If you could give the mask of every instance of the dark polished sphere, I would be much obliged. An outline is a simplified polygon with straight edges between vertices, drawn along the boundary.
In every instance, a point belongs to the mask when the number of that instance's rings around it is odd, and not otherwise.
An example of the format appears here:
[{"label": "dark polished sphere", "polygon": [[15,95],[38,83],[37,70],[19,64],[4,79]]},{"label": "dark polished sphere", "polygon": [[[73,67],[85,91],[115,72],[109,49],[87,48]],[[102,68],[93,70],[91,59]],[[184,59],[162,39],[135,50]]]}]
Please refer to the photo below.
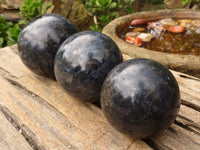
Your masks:
[{"label": "dark polished sphere", "polygon": [[172,124],[176,117],[180,107],[180,99],[179,88],[176,80],[170,71],[162,65],[152,60],[146,59],[133,59],[122,63],[118,65],[110,72],[105,81],[102,87],[101,96],[101,106],[106,118],[111,124],[114,127],[118,130],[124,133],[129,134],[137,138],[147,138],[155,135],[161,132],[166,129]]},{"label": "dark polished sphere", "polygon": [[18,46],[19,54],[23,62],[30,70],[39,75],[55,79],[54,70],[53,71],[54,58],[59,48],[63,41],[71,35],[77,32],[78,32],[78,30],[74,24],[72,22],[65,18],[57,14],[47,14],[38,17],[30,21],[24,28],[20,33],[18,40]]},{"label": "dark polished sphere", "polygon": [[71,95],[80,99],[81,100],[90,102],[99,100],[100,93],[101,87],[106,76],[110,71],[115,66],[121,62],[122,62],[122,56],[117,46],[112,39],[105,35],[101,33],[92,31],[83,31],[85,32],[80,32],[73,35],[68,38],[62,45],[57,53],[55,60],[55,67],[54,67],[56,79],[67,92]]}]

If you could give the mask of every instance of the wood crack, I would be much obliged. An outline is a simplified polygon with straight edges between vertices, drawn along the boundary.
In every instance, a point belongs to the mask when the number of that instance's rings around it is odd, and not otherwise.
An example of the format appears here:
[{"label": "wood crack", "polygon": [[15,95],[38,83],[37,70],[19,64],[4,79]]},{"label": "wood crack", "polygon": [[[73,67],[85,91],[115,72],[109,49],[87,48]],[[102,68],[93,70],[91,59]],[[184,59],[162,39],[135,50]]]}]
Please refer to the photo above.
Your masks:
[{"label": "wood crack", "polygon": [[9,111],[9,109],[1,105],[0,106],[0,110],[7,119],[15,128],[24,138],[32,148],[34,150],[45,150],[45,148],[41,145],[36,144],[39,143],[38,140],[34,134],[28,127],[23,124],[21,124],[17,117],[13,113]]},{"label": "wood crack", "polygon": [[174,150],[172,149],[166,145],[162,144],[161,145],[152,139],[144,139],[143,141],[148,145],[154,150],[164,150],[162,149],[169,150]]},{"label": "wood crack", "polygon": [[0,68],[0,77],[1,75],[4,79],[5,78],[9,76],[11,78],[17,78],[15,76],[11,75],[8,71],[1,67]]},{"label": "wood crack", "polygon": [[197,98],[191,95],[189,95],[189,94],[182,91],[181,92],[181,104],[191,108],[195,110],[200,112],[200,108],[199,103],[200,100]]},{"label": "wood crack", "polygon": [[[200,128],[194,125],[187,125],[187,124],[184,124],[183,123],[176,120],[173,122],[181,127],[184,129],[188,131],[198,135],[200,136],[200,132],[197,132],[200,131]],[[193,128],[195,128],[194,130]],[[192,128],[192,127],[194,127]],[[196,130],[195,129],[196,129]]]},{"label": "wood crack", "polygon": [[183,78],[190,79],[198,81],[200,81],[200,79],[199,78],[188,75],[184,74],[180,74],[179,76]]},{"label": "wood crack", "polygon": [[191,108],[195,110],[200,112],[200,106],[196,105],[197,104],[190,103],[190,102],[183,99],[181,99],[181,104]]},{"label": "wood crack", "polygon": [[[8,77],[4,77],[4,79],[10,83],[19,90],[23,92],[23,94],[27,95],[33,98],[35,99],[33,100],[36,100],[41,104],[45,106],[45,108],[47,108],[51,111],[56,113],[56,115],[60,116],[64,121],[68,127],[69,128],[75,129],[79,130],[84,133],[84,131],[79,129],[76,125],[72,124],[71,123],[65,116],[64,114],[57,109],[52,105],[50,104],[44,99],[33,92],[29,90],[14,79]],[[57,136],[55,137],[61,142],[68,148],[69,147],[71,148],[70,144],[71,145],[72,145],[69,141],[61,137]],[[58,135],[55,133],[57,132],[53,130],[49,131],[54,135]],[[77,147],[75,146],[73,146],[73,149],[77,149]],[[43,150],[45,148],[39,148],[39,150]],[[29,132],[29,129],[25,130],[28,132]],[[26,128],[26,126],[23,127]],[[38,150],[37,148],[36,150]],[[32,139],[32,136],[31,137]]]},{"label": "wood crack", "polygon": [[171,135],[177,135],[177,133],[171,126],[167,129],[172,133],[174,133]]},{"label": "wood crack", "polygon": [[[199,150],[200,145],[199,141],[200,137],[196,132],[200,132],[199,126],[200,124],[200,93],[200,82],[192,77],[189,77],[173,71],[173,73],[176,78],[180,88],[182,103],[180,111],[175,123],[170,127],[173,129],[166,130],[159,136],[147,140],[131,143],[133,139],[127,138],[122,134],[116,133],[106,122],[102,112],[97,108],[87,103],[85,104],[77,102],[74,98],[63,93],[63,91],[56,82],[52,82],[45,78],[37,76],[31,73],[21,62],[18,56],[10,48],[6,48],[0,51],[0,81],[1,85],[0,96],[0,116],[2,119],[1,138],[4,142],[4,149],[15,143],[15,146],[20,146],[16,149],[24,148],[24,150],[34,148],[25,148],[30,146],[27,141],[30,140],[38,150],[45,149],[83,149],[86,147],[89,149],[138,149],[136,150],[152,148],[156,150],[186,149]],[[15,139],[21,138],[18,140],[13,140],[12,137]],[[105,136],[101,134],[106,133]]]},{"label": "wood crack", "polygon": [[159,150],[156,144],[153,140],[149,139],[144,139],[143,141],[153,149],[155,150]]}]

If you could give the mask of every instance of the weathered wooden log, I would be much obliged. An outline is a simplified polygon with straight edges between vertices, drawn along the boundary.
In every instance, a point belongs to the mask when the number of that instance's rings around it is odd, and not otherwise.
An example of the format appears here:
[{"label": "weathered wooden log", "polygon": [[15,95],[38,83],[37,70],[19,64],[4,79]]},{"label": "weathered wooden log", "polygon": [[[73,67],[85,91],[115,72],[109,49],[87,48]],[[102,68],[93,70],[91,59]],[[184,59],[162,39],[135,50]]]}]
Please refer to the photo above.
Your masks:
[{"label": "weathered wooden log", "polygon": [[[0,134],[0,140],[0,149],[5,149],[11,144],[22,143],[15,148],[19,149],[30,149],[28,147],[41,150],[46,149],[90,149],[121,150],[146,150],[150,149],[167,150],[175,149],[180,150],[198,150],[200,146],[200,79],[184,74],[178,72],[172,71],[178,82],[180,87],[182,103],[179,114],[174,124],[167,130],[161,134],[150,139],[143,140],[139,140],[128,137],[117,131],[107,122],[100,108],[90,103],[84,103],[66,94],[63,89],[59,86],[57,82],[34,74],[25,67],[18,56],[17,46],[0,49]],[[124,55],[125,60],[127,59],[131,59],[131,57]],[[19,138],[12,140],[14,136],[19,136]],[[16,149],[11,146],[10,149]]]},{"label": "weathered wooden log", "polygon": [[29,140],[34,145],[35,149],[76,149],[92,149],[96,150],[101,149],[120,149],[122,150],[132,148],[140,150],[143,149],[152,149],[142,141],[130,138],[118,132],[108,124],[100,109],[92,104],[88,103],[84,103],[66,94],[62,88],[55,81],[38,76],[29,71],[23,64],[17,54],[16,47],[9,48],[7,47],[0,50],[0,103],[1,111],[8,119],[10,118],[17,124],[25,138]]}]

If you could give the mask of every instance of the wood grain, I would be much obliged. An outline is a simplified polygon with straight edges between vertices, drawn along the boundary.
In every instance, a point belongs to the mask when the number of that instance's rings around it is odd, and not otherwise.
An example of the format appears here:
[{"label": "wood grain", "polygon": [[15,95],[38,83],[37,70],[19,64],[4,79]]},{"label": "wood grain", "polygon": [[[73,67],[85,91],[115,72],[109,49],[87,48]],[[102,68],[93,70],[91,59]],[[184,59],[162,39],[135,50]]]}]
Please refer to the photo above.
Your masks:
[{"label": "wood grain", "polygon": [[[103,115],[102,111],[96,106],[90,103],[85,103],[67,95],[57,82],[34,74],[25,67],[17,54],[16,46],[0,49],[0,108],[2,113],[0,116],[4,118],[3,124],[10,123],[11,126],[11,122],[5,120],[5,118],[11,118],[21,132],[21,136],[25,139],[23,143],[29,143],[33,149],[46,150],[46,149],[61,150],[65,149],[96,150],[146,150],[154,148],[154,149],[161,150],[181,149],[199,150],[200,146],[200,80],[197,78],[173,71],[172,71],[178,82],[181,92],[182,104],[177,118],[175,122],[168,130],[156,137],[142,141],[128,137],[120,133],[110,126]],[[124,54],[125,61],[132,58]],[[3,143],[0,140],[0,145]],[[4,137],[2,134],[0,138]]]},{"label": "wood grain", "polygon": [[[154,149],[163,150],[196,150],[200,149],[200,79],[189,75],[171,70],[170,70],[176,79],[178,83],[180,89],[181,101],[182,105],[181,105],[179,113],[176,119],[174,124],[167,130],[163,133],[151,139],[146,140]],[[125,61],[128,60],[133,58],[129,56],[124,54],[123,57]]]},{"label": "wood grain", "polygon": [[16,128],[12,125],[10,121],[7,120],[7,119],[1,111],[0,112],[0,150],[12,150],[16,149],[21,150],[28,150],[32,149],[31,147],[23,137],[20,133],[21,130],[16,130]]},{"label": "wood grain", "polygon": [[128,137],[118,132],[108,124],[99,108],[92,104],[88,103],[84,103],[66,94],[63,89],[59,86],[57,82],[36,75],[29,71],[22,63],[18,55],[10,48],[5,48],[0,50],[0,104],[3,108],[4,114],[8,114],[10,117],[15,116],[14,118],[24,134],[32,142],[36,149],[51,149],[55,150],[72,149],[92,149],[96,150],[100,149],[121,150],[125,150],[131,147],[137,150],[146,149],[151,149],[145,142]]}]

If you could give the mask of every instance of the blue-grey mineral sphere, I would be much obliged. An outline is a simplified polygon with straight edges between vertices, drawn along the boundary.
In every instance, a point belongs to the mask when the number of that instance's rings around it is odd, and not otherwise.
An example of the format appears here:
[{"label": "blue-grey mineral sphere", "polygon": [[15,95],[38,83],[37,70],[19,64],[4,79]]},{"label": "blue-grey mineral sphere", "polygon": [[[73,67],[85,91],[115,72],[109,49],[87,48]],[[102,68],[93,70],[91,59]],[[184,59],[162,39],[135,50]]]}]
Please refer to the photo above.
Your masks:
[{"label": "blue-grey mineral sphere", "polygon": [[20,33],[18,40],[18,46],[19,54],[23,62],[30,70],[39,75],[40,75],[54,79],[55,79],[54,70],[54,60],[56,53],[58,50],[63,41],[71,35],[79,31],[78,30],[77,28],[72,22],[65,18],[57,14],[47,14],[35,18],[28,23],[23,29]]},{"label": "blue-grey mineral sphere", "polygon": [[101,87],[106,76],[110,71],[115,66],[121,62],[122,62],[122,56],[116,44],[112,39],[105,35],[101,33],[93,31],[83,31],[85,32],[80,32],[73,35],[68,38],[62,45],[56,55],[54,68],[56,79],[60,84],[66,91],[66,92],[75,97],[83,101],[91,102],[94,101],[98,101],[99,99]]},{"label": "blue-grey mineral sphere", "polygon": [[103,111],[105,116],[112,126],[123,133],[131,135],[136,138],[148,138],[157,134],[168,128],[172,124],[176,117],[178,113],[180,106],[180,97],[179,88],[176,80],[170,71],[162,65],[152,60],[148,59],[131,59],[133,60],[126,61],[118,65],[108,74],[102,87],[101,96],[101,107]]}]

